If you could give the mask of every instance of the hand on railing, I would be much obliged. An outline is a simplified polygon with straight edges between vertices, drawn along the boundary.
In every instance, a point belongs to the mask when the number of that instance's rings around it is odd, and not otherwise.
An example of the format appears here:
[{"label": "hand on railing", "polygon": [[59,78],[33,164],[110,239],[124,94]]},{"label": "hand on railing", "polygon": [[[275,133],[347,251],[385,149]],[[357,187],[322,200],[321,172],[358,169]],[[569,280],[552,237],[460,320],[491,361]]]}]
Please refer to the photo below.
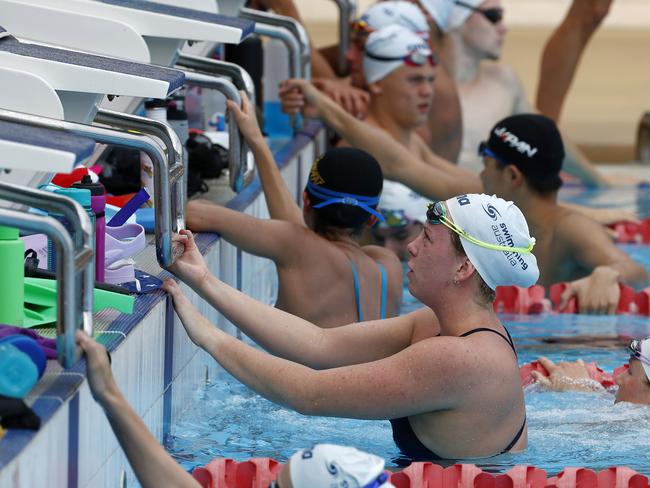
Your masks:
[{"label": "hand on railing", "polygon": [[306,117],[315,118],[318,114],[317,107],[312,103],[318,98],[319,94],[318,90],[308,81],[294,78],[281,82],[279,86],[279,95],[281,102],[282,110],[289,115],[295,115],[301,113]]},{"label": "hand on railing", "polygon": [[192,232],[188,230],[180,230],[179,234],[175,234],[172,238],[172,243],[181,247],[183,251],[173,264],[169,265],[166,269],[183,281],[187,283],[192,287],[204,281],[210,275],[211,274],[195,242]]},{"label": "hand on railing", "polygon": [[233,113],[241,134],[249,144],[264,142],[263,136],[258,122],[256,116],[255,109],[252,105],[248,97],[244,91],[240,91],[241,101],[241,109],[237,103],[231,100],[227,100],[226,102],[228,110]]}]

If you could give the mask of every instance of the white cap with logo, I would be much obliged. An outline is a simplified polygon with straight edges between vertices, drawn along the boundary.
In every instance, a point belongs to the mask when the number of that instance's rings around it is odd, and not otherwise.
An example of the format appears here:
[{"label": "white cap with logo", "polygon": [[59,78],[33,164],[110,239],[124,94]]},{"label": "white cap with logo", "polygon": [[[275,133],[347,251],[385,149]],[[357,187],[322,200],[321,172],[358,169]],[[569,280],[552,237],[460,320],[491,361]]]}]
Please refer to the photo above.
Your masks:
[{"label": "white cap with logo", "polygon": [[388,475],[384,471],[385,461],[378,456],[364,452],[352,447],[329,444],[318,444],[310,448],[300,450],[290,457],[290,469],[291,481],[294,488],[395,488],[392,484],[387,481]]},{"label": "white cap with logo", "polygon": [[426,199],[408,187],[396,181],[384,180],[382,192],[379,205],[379,209],[386,218],[389,227],[391,220],[388,216],[393,215],[400,215],[410,222],[417,222],[424,223],[427,206],[430,200]]},{"label": "white cap with logo", "polygon": [[391,25],[371,33],[366,42],[363,64],[365,78],[368,83],[372,83],[382,79],[405,63],[405,58],[410,55],[414,55],[429,59],[432,53],[427,43],[415,34],[407,29],[398,25]]},{"label": "white cap with logo", "polygon": [[[646,358],[650,359],[650,338],[647,338],[641,341],[640,350],[641,354]],[[650,365],[647,360],[645,361],[641,361],[642,366],[649,382],[650,380]]]},{"label": "white cap with logo", "polygon": [[493,195],[479,194],[468,194],[448,199],[445,203],[452,222],[474,239],[482,241],[483,246],[470,241],[461,235],[460,240],[467,256],[487,285],[494,290],[498,286],[516,285],[522,287],[530,287],[538,281],[539,271],[535,256],[530,252],[510,252],[503,250],[490,249],[489,246],[500,246],[522,248],[531,248],[535,241],[530,235],[526,219],[520,210],[513,202],[504,200]]},{"label": "white cap with logo", "polygon": [[478,8],[484,0],[463,0],[462,4],[454,4],[448,19],[447,31],[449,31],[460,28],[474,12],[473,8]]},{"label": "white cap with logo", "polygon": [[367,8],[359,19],[365,22],[370,29],[377,30],[390,25],[399,25],[409,30],[425,40],[429,40],[429,27],[425,16],[418,6],[408,1],[399,0],[397,1],[386,1],[376,3]]},{"label": "white cap with logo", "polygon": [[433,20],[444,33],[448,30],[448,23],[452,10],[454,7],[454,0],[420,0],[421,5],[426,9]]}]

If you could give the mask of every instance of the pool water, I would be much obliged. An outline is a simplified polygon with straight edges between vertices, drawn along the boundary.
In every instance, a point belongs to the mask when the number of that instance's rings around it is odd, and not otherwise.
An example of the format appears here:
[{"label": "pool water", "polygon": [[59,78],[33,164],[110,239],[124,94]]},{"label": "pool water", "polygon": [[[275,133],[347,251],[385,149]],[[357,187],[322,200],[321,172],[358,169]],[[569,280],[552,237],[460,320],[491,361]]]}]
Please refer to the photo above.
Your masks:
[{"label": "pool water", "polygon": [[[183,421],[174,426],[164,446],[185,469],[204,464],[219,456],[240,461],[255,457],[271,457],[284,463],[297,449],[321,442],[329,442],[355,446],[384,457],[389,465],[400,464],[400,454],[393,442],[390,424],[386,421],[369,421],[303,416],[265,400],[224,372],[219,379],[195,392],[196,400]],[[531,385],[525,392],[527,408],[529,447],[526,452],[470,461],[485,469],[502,472],[517,464],[535,465],[554,475],[567,466],[583,466],[598,470],[617,465],[624,465],[650,476],[650,463],[646,460],[650,435],[650,407],[623,403],[615,404],[613,393],[548,392]],[[520,365],[544,355],[556,361],[582,359],[587,362],[594,361],[607,371],[626,363],[628,358],[626,348],[616,343],[616,337],[650,336],[650,320],[644,317],[626,316],[589,316],[544,314],[539,316],[501,315],[502,320],[512,335],[518,348]],[[641,216],[650,215],[650,201],[647,190],[591,193],[583,189],[563,189],[563,199],[581,203],[625,207],[638,210]],[[650,269],[650,246],[622,246],[646,268]],[[556,342],[586,335],[611,338],[599,347],[592,343]],[[420,304],[406,292],[402,312],[416,309]],[[455,461],[437,462],[448,466]]]}]

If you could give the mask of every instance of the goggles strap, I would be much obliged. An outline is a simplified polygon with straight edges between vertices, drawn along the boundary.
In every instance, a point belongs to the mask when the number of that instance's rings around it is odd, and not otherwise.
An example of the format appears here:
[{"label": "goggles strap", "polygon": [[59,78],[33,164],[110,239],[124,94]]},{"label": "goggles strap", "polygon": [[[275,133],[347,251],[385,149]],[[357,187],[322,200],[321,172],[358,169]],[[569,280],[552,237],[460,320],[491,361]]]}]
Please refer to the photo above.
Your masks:
[{"label": "goggles strap", "polygon": [[380,196],[373,197],[363,196],[345,193],[327,189],[314,184],[308,181],[307,189],[310,194],[316,197],[325,200],[311,207],[317,209],[334,204],[341,204],[360,207],[370,214],[376,217],[381,221],[385,220],[382,214],[371,207],[379,204]]}]

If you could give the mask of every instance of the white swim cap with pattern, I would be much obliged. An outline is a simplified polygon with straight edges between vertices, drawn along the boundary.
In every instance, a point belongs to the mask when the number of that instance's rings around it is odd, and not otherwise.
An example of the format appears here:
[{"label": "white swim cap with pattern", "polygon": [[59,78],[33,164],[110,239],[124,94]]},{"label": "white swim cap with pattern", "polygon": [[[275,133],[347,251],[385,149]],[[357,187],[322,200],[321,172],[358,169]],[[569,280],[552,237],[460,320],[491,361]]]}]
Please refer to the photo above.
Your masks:
[{"label": "white swim cap with pattern", "polygon": [[393,222],[400,222],[402,226],[410,222],[418,222],[422,223],[426,220],[425,216],[428,204],[430,200],[426,199],[408,187],[398,182],[388,180],[384,180],[383,188],[379,205],[379,209],[386,219],[386,223],[388,227],[395,226],[390,224]]},{"label": "white swim cap with pattern", "polygon": [[421,5],[426,9],[431,17],[440,29],[445,33],[448,29],[448,24],[449,18],[454,7],[454,0],[420,0]]},{"label": "white swim cap with pattern", "polygon": [[484,0],[463,0],[463,4],[454,4],[448,19],[447,31],[449,31],[460,28],[475,11],[468,7],[478,8]]},{"label": "white swim cap with pattern", "polygon": [[[641,341],[640,351],[644,358],[650,358],[650,338],[647,338]],[[650,365],[645,361],[641,361],[642,366],[649,382],[650,380]]]},{"label": "white swim cap with pattern", "polygon": [[384,471],[385,461],[378,456],[364,452],[352,447],[327,444],[318,444],[310,448],[301,450],[292,455],[290,459],[290,476],[294,488],[361,488],[376,482],[377,488],[395,488],[387,481],[388,475]]},{"label": "white swim cap with pattern", "polygon": [[368,38],[365,47],[363,63],[364,73],[367,83],[372,83],[382,79],[395,70],[405,64],[404,58],[411,54],[416,54],[425,57],[431,56],[432,52],[426,42],[406,28],[396,25],[391,25],[371,33]]},{"label": "white swim cap with pattern", "polygon": [[[472,237],[490,245],[526,248],[535,242],[530,235],[526,219],[520,210],[513,202],[504,200],[493,195],[479,194],[469,194],[446,199],[446,207],[454,223]],[[494,290],[498,286],[516,285],[522,287],[530,287],[538,281],[539,271],[535,256],[531,253],[517,253],[491,249],[471,242],[460,235],[460,241],[467,256],[487,285]]]},{"label": "white swim cap with pattern", "polygon": [[418,6],[408,1],[398,0],[400,1],[388,1],[376,3],[367,8],[357,21],[364,21],[370,29],[374,31],[390,25],[399,25],[409,30],[425,40],[429,40],[429,27],[425,16]]}]

